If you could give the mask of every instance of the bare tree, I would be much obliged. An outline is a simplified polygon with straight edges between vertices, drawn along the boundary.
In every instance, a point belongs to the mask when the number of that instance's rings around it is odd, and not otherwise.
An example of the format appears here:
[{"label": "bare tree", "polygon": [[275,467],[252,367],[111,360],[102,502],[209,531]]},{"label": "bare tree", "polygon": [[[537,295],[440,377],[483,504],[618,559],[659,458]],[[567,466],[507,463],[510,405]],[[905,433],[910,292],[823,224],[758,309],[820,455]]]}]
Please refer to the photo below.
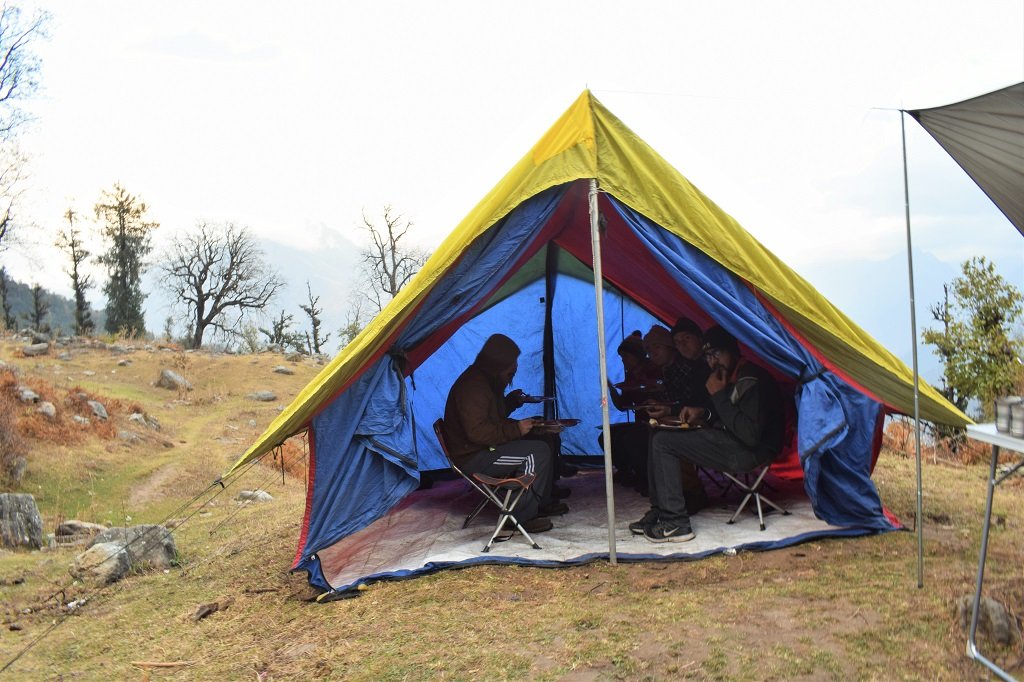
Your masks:
[{"label": "bare tree", "polygon": [[341,347],[348,346],[362,330],[366,324],[367,310],[366,311],[367,301],[366,297],[361,294],[353,292],[350,298],[346,314],[345,324],[338,331],[339,338],[341,342]]},{"label": "bare tree", "polygon": [[195,231],[176,238],[164,260],[161,281],[177,303],[185,306],[188,319],[188,337],[192,348],[200,348],[208,328],[228,334],[237,334],[244,316],[251,311],[262,311],[284,285],[277,274],[267,264],[259,247],[247,228],[230,223],[213,225],[200,222]]},{"label": "bare tree", "polygon": [[363,223],[360,227],[370,235],[372,244],[361,251],[363,273],[367,280],[368,286],[365,295],[376,307],[379,312],[419,270],[429,257],[429,253],[419,248],[402,242],[414,224],[394,212],[391,206],[386,205],[383,210],[384,227],[380,228],[363,213]]},{"label": "bare tree", "polygon": [[320,316],[323,312],[322,308],[317,307],[320,297],[312,295],[310,285],[307,279],[307,285],[308,305],[300,305],[300,307],[310,319],[312,334],[306,333],[308,353],[313,354],[320,354],[323,346],[327,343],[331,335],[330,332],[321,336],[320,330],[322,323]]},{"label": "bare tree", "polygon": [[93,330],[94,326],[88,301],[86,299],[86,291],[94,285],[90,276],[82,272],[82,266],[91,253],[84,248],[80,232],[76,226],[77,214],[70,206],[64,216],[68,223],[68,229],[59,234],[56,245],[67,253],[71,260],[71,269],[65,272],[71,277],[75,303],[75,335],[88,335]]},{"label": "bare tree", "polygon": [[46,30],[49,14],[37,10],[28,20],[23,17],[19,7],[5,4],[0,11],[0,251],[9,245],[15,222],[15,205],[21,193],[20,185],[25,169],[25,158],[16,144],[18,133],[29,117],[22,107],[22,103],[33,95],[39,88],[40,60],[33,50],[34,41],[47,36]]},{"label": "bare tree", "polygon": [[299,352],[303,352],[303,337],[291,330],[291,326],[294,318],[291,314],[286,314],[284,310],[282,309],[278,318],[271,321],[271,329],[259,328],[259,332],[263,334],[267,337],[269,346],[273,348],[277,348],[279,352],[283,352],[286,347],[291,347]]}]

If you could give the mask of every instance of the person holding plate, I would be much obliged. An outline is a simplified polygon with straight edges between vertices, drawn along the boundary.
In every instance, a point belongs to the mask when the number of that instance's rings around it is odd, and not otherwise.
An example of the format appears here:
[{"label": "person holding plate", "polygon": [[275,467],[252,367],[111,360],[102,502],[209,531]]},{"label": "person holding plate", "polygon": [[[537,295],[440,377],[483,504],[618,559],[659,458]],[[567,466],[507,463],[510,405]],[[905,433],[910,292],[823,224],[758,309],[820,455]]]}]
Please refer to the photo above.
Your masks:
[{"label": "person holding plate", "polygon": [[465,473],[480,473],[496,477],[533,473],[537,477],[529,492],[520,500],[516,515],[528,533],[548,531],[552,526],[550,520],[543,517],[567,513],[569,507],[553,498],[553,454],[549,446],[541,440],[524,439],[534,427],[534,419],[513,419],[508,416],[525,402],[521,389],[504,394],[518,370],[519,348],[511,338],[501,334],[494,334],[487,339],[475,360],[457,379],[450,390],[445,407],[444,429],[450,457]]},{"label": "person holding plate", "polygon": [[[609,395],[614,406],[621,411],[634,410],[651,396],[651,388],[659,390],[663,373],[649,361],[643,342],[643,334],[637,329],[619,344],[617,351],[622,363],[624,374],[624,382],[615,385],[609,380]],[[636,462],[641,458],[646,458],[649,434],[645,419],[636,421],[611,424],[611,450],[613,464],[616,470],[614,478],[617,483],[630,486],[638,482]],[[604,438],[603,433],[597,437],[600,450],[604,450]],[[644,467],[644,487],[646,487],[646,467]]]},{"label": "person holding plate", "polygon": [[766,370],[742,358],[737,340],[719,325],[705,332],[703,352],[710,370],[706,385],[712,407],[686,406],[679,413],[679,421],[701,429],[690,431],[664,431],[656,433],[652,440],[650,460],[650,494],[652,506],[642,519],[630,525],[630,531],[644,535],[651,542],[685,542],[694,538],[682,483],[678,474],[680,462],[685,461],[713,469],[731,472],[744,472],[775,459],[782,450],[784,435],[784,412],[782,399],[777,382]]}]

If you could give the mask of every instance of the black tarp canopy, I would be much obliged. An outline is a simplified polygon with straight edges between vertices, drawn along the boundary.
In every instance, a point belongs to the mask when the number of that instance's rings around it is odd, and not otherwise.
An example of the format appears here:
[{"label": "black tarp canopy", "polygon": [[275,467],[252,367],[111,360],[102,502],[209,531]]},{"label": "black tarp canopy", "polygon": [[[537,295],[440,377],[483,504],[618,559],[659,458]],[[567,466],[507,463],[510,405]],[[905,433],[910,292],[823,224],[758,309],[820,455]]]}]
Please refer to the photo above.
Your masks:
[{"label": "black tarp canopy", "polygon": [[1019,83],[996,91],[959,102],[933,108],[908,111],[936,140],[980,187],[1023,236],[1024,234],[1024,83]]}]

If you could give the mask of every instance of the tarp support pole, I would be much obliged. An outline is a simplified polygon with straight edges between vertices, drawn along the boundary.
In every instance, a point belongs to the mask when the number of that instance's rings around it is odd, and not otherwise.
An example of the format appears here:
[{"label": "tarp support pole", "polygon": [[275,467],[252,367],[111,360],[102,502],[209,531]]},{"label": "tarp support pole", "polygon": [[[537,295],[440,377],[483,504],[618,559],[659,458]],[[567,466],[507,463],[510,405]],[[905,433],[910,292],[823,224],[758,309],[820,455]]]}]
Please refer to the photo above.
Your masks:
[{"label": "tarp support pole", "polygon": [[600,224],[598,200],[598,187],[596,179],[591,179],[589,190],[589,212],[593,260],[593,269],[595,286],[597,335],[599,362],[604,454],[604,464],[608,525],[609,559],[611,564],[617,564],[615,533],[615,518],[612,467],[607,364],[603,299],[603,282],[600,234]]},{"label": "tarp support pole", "polygon": [[910,311],[913,382],[916,462],[916,524],[918,547],[918,588],[923,588],[923,505],[921,439],[921,428],[919,408],[919,377],[917,343],[915,294],[913,267],[908,178],[904,112],[901,109],[900,114],[903,161],[903,170],[908,268]]}]

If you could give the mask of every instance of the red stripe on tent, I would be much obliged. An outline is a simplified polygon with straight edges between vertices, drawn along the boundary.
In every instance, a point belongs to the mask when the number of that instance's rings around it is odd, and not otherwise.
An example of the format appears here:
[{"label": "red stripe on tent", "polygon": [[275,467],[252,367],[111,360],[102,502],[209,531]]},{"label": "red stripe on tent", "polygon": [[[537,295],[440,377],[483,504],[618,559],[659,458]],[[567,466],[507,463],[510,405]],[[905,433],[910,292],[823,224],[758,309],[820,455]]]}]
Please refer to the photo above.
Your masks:
[{"label": "red stripe on tent", "polygon": [[309,453],[308,458],[308,464],[307,491],[302,526],[295,557],[293,561],[292,568],[296,567],[302,558],[302,553],[308,536],[310,519],[313,503],[313,494],[316,475],[315,433],[310,423],[307,433]]},{"label": "red stripe on tent", "polygon": [[884,410],[880,410],[877,417],[872,445],[870,472],[871,470],[872,474],[879,456],[883,438],[883,426],[886,415]]}]

